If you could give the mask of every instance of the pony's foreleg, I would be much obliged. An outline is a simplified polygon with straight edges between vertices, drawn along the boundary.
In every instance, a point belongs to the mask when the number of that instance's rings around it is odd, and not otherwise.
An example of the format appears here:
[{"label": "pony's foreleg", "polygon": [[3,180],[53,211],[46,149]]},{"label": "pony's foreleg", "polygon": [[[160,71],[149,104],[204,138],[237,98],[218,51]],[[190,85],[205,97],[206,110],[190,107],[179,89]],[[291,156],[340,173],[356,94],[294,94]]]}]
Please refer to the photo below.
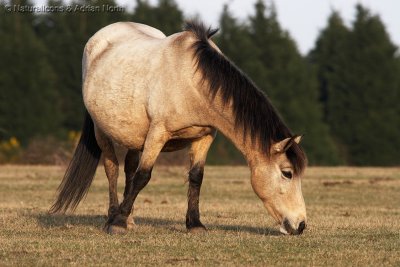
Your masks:
[{"label": "pony's foreleg", "polygon": [[207,135],[196,141],[192,143],[190,150],[190,162],[191,164],[189,174],[188,203],[188,207],[186,217],[186,227],[189,232],[195,232],[202,231],[206,230],[205,226],[201,223],[200,219],[199,206],[199,196],[203,178],[205,161],[209,149],[215,137],[215,133]]},{"label": "pony's foreleg", "polygon": [[113,145],[111,140],[106,136],[98,129],[96,129],[95,132],[97,142],[99,146],[102,151],[104,159],[104,166],[106,175],[108,179],[109,185],[109,202],[108,217],[110,218],[118,212],[119,205],[117,191],[117,183],[119,172],[119,165],[114,149]]},{"label": "pony's foreleg", "polygon": [[[133,179],[139,163],[139,151],[133,150],[128,150],[127,155],[126,153],[125,161],[124,170],[126,177],[125,183],[124,198],[126,198],[128,193],[128,189],[133,186],[132,185]],[[128,218],[127,225],[128,228],[132,228],[134,224],[133,218],[131,213]]]},{"label": "pony's foreleg", "polygon": [[151,128],[149,131],[145,142],[143,151],[139,161],[139,165],[136,171],[132,181],[126,189],[126,196],[119,207],[119,213],[115,216],[109,219],[108,223],[107,232],[111,234],[125,233],[127,228],[127,220],[132,210],[135,199],[139,193],[148,183],[151,177],[151,172],[155,162],[164,145],[169,140],[169,135],[164,128]]}]

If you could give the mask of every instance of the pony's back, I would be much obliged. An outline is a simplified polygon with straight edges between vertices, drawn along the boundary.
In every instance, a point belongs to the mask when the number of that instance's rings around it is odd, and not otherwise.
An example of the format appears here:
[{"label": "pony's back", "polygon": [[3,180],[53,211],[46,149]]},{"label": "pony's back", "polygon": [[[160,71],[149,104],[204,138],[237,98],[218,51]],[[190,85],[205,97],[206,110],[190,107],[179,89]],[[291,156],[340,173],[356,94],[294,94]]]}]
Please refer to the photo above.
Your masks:
[{"label": "pony's back", "polygon": [[83,56],[82,64],[83,76],[83,81],[86,76],[86,72],[90,67],[91,63],[97,59],[112,45],[119,44],[125,42],[127,42],[131,39],[137,38],[137,36],[145,36],[153,38],[161,39],[166,37],[164,33],[159,30],[144,24],[137,23],[131,22],[118,22],[109,25],[101,29],[94,34],[88,41],[85,46]]}]

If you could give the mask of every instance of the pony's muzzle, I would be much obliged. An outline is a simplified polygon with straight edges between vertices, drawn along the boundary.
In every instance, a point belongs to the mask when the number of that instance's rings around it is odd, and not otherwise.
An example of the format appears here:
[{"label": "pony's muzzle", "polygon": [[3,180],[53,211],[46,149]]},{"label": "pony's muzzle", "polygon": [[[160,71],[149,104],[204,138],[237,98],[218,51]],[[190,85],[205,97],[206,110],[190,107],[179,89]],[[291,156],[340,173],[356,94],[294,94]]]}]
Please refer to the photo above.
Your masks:
[{"label": "pony's muzzle", "polygon": [[280,228],[280,232],[284,234],[294,235],[298,235],[302,234],[305,228],[306,228],[306,224],[304,220],[299,223],[297,227],[293,227],[289,221],[288,219],[284,219],[284,220]]}]

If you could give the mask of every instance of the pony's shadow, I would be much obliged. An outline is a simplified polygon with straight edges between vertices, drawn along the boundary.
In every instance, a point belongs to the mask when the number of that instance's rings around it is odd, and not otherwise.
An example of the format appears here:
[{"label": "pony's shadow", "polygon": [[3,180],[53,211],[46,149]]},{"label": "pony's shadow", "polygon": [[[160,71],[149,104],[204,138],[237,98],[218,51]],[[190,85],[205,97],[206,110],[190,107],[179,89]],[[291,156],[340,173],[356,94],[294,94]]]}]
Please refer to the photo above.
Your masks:
[{"label": "pony's shadow", "polygon": [[[272,228],[266,227],[265,228],[248,226],[244,225],[234,225],[212,224],[206,224],[206,227],[210,230],[218,230],[241,233],[239,232],[245,232],[253,234],[269,236],[278,236],[283,234],[277,230]],[[166,219],[162,219],[146,217],[135,217],[135,221],[137,225],[150,225],[157,228],[167,228],[175,231],[186,232],[186,230],[177,230],[176,225],[184,224],[184,221],[178,221]]]},{"label": "pony's shadow", "polygon": [[37,221],[40,226],[45,228],[60,227],[65,227],[67,228],[71,226],[92,226],[99,227],[103,226],[107,218],[105,215],[85,215],[63,214],[56,214],[42,213],[35,216]]},{"label": "pony's shadow", "polygon": [[[72,226],[92,226],[102,228],[107,220],[107,217],[103,215],[81,215],[55,214],[39,214],[36,219],[41,226],[45,228],[60,227],[68,228]],[[205,224],[210,231],[219,230],[238,233],[245,232],[258,235],[271,236],[276,236],[283,235],[277,230],[272,228],[266,227],[265,228],[242,225]],[[156,228],[163,228],[172,231],[186,233],[186,231],[183,227],[179,227],[185,222],[181,221],[148,217],[134,217],[136,226],[150,226]]]}]

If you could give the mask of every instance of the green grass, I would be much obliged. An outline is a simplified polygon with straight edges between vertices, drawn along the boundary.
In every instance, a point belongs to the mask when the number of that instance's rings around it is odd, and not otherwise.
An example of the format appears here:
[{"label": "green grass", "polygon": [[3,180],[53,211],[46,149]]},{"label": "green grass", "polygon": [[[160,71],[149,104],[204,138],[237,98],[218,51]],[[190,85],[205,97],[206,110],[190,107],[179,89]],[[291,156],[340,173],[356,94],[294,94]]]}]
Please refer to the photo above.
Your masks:
[{"label": "green grass", "polygon": [[[231,265],[340,266],[400,266],[400,168],[308,168],[303,183],[303,191],[307,206],[308,227],[302,236],[283,236],[251,189],[247,167],[206,167],[200,203],[202,221],[209,229],[208,233],[196,235],[186,233],[184,222],[186,210],[186,170],[182,167],[156,167],[151,182],[138,197],[134,213],[137,226],[125,236],[110,236],[102,232],[108,203],[108,185],[103,169],[100,168],[86,200],[82,202],[74,214],[53,216],[47,214],[64,170],[58,167],[0,166],[0,266],[6,265],[113,265],[117,266],[126,265]],[[124,178],[120,176],[121,191]]]}]

